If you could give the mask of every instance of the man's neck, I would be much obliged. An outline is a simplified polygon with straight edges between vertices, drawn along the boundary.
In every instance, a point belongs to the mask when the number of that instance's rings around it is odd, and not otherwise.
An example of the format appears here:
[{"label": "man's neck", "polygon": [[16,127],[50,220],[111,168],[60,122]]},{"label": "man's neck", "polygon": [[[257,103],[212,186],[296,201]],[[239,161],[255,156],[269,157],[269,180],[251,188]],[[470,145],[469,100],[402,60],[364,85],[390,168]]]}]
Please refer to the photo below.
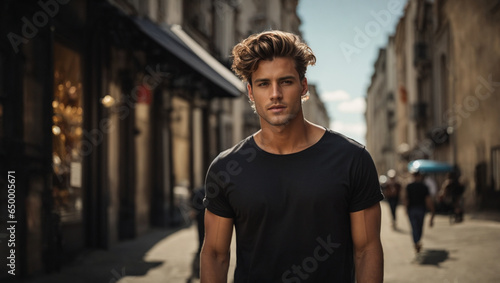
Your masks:
[{"label": "man's neck", "polygon": [[254,135],[254,140],[260,148],[270,153],[277,154],[289,154],[301,151],[315,144],[322,136],[325,131],[324,129],[307,121],[304,118],[292,120],[289,124],[281,126],[274,126],[267,124],[261,124],[262,129]]}]

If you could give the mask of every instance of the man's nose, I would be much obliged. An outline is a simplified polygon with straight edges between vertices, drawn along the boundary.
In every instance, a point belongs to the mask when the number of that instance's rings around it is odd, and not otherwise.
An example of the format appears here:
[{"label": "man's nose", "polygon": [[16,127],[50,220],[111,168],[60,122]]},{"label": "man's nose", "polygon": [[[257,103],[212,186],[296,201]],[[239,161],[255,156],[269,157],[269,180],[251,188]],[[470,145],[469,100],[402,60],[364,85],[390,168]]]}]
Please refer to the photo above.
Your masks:
[{"label": "man's nose", "polygon": [[275,84],[273,84],[272,88],[271,99],[281,99],[282,97],[282,93],[280,85],[277,83]]}]

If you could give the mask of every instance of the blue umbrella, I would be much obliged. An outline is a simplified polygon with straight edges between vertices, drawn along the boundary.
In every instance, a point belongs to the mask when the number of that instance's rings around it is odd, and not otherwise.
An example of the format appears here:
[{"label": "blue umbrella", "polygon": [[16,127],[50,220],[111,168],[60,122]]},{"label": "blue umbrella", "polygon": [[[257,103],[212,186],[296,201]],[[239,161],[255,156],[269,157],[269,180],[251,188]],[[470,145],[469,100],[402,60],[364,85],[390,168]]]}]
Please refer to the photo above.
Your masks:
[{"label": "blue umbrella", "polygon": [[409,172],[433,173],[446,172],[450,172],[454,170],[454,167],[448,163],[435,161],[433,160],[420,159],[409,162],[408,167]]}]

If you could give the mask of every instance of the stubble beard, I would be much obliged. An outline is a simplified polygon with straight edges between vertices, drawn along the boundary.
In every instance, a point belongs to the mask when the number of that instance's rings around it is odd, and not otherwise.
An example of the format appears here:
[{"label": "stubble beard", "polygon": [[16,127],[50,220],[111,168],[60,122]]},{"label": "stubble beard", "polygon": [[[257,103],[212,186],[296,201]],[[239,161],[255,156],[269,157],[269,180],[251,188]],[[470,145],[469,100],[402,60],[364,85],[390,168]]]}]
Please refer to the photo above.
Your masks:
[{"label": "stubble beard", "polygon": [[269,116],[261,115],[258,111],[257,113],[260,118],[267,122],[269,125],[277,127],[281,126],[285,126],[289,124],[291,121],[297,117],[298,113],[291,113],[280,115],[274,115],[270,117]]}]

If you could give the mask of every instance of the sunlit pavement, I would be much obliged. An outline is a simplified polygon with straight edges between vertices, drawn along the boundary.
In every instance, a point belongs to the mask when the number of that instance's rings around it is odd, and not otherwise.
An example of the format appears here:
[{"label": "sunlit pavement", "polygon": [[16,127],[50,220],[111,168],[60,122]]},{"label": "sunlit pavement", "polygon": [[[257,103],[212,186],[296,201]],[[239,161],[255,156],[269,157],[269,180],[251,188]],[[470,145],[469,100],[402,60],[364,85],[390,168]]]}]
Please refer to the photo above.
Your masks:
[{"label": "sunlit pavement", "polygon": [[[144,257],[144,261],[149,262],[155,262],[160,263],[157,267],[151,268],[146,274],[138,276],[127,275],[121,278],[118,283],[138,283],[142,282],[146,283],[153,282],[187,282],[187,279],[191,277],[191,265],[197,248],[196,229],[195,224],[187,228],[179,231],[167,237],[160,241],[147,252]],[[193,280],[190,282],[199,282],[199,280]]]},{"label": "sunlit pavement", "polygon": [[[194,277],[192,273],[192,265],[195,253],[197,250],[197,233],[196,226],[192,225],[160,241],[145,255],[144,260],[147,262],[161,262],[162,264],[157,267],[150,269],[144,276],[126,276],[117,281],[120,283],[134,283],[187,282],[196,283],[200,282],[198,278]],[[231,258],[228,282],[232,282],[235,265],[235,256]],[[233,238],[231,255],[235,255],[235,244]]]},{"label": "sunlit pavement", "polygon": [[[436,216],[434,228],[429,228],[427,215],[423,239],[423,250],[418,258],[414,254],[407,215],[401,205],[398,209],[398,229],[394,231],[391,226],[389,208],[386,202],[382,202],[382,239],[385,261],[385,283],[426,282],[455,283],[500,282],[500,222],[479,219],[476,215],[466,215],[464,222],[450,225],[448,217],[440,215]],[[168,283],[187,282],[198,283],[200,279],[192,278],[191,265],[197,247],[196,230],[194,225],[180,230],[155,230],[132,241],[123,242],[106,251],[94,251],[65,266],[60,273],[47,275],[35,278],[27,282],[65,282],[77,283],[84,282],[99,283]],[[232,282],[232,275],[235,267],[234,238],[232,248],[233,249],[228,282]],[[496,219],[500,216],[495,214]]]},{"label": "sunlit pavement", "polygon": [[[391,226],[390,211],[387,203],[382,201],[382,229],[381,233],[385,259],[385,283],[406,282],[440,282],[444,283],[487,282],[500,282],[499,262],[500,258],[500,222],[488,220],[479,220],[486,217],[477,213],[465,216],[464,223],[450,224],[449,217],[442,215],[436,215],[434,227],[429,227],[429,215],[426,216],[423,238],[423,249],[420,255],[416,257],[413,248],[410,225],[404,208],[400,206],[397,211],[398,229],[394,231]],[[492,216],[498,219],[498,215]]]}]

